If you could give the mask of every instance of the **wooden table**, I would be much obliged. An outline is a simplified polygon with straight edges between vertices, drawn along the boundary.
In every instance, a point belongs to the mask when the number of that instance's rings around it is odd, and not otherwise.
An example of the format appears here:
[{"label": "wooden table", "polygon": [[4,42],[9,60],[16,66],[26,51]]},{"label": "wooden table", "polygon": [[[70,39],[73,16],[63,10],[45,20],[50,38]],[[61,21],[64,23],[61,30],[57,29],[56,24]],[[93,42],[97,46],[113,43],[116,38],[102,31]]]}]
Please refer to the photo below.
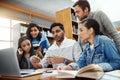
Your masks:
[{"label": "wooden table", "polygon": [[[76,78],[56,78],[51,76],[51,77],[44,77],[43,79],[41,75],[34,75],[34,76],[24,77],[24,78],[0,77],[0,80],[90,80],[90,79],[76,79]],[[91,80],[93,80],[91,79]]]},{"label": "wooden table", "polygon": [[[58,77],[58,75],[62,76],[66,75],[64,74],[66,73],[62,74],[64,73],[59,73],[56,75],[50,75],[39,74],[26,77],[22,78],[12,77],[0,77],[0,80],[93,80],[93,79],[79,78],[60,78],[62,77],[57,78],[55,77],[57,76]],[[120,80],[120,78],[109,76],[105,75],[100,79],[98,80]]]},{"label": "wooden table", "polygon": [[49,77],[41,75],[42,74],[37,74],[39,75],[35,75],[22,78],[8,77],[0,77],[0,80],[94,80],[92,79],[82,79],[78,78],[80,79],[76,78],[57,78],[54,76],[49,76]]}]

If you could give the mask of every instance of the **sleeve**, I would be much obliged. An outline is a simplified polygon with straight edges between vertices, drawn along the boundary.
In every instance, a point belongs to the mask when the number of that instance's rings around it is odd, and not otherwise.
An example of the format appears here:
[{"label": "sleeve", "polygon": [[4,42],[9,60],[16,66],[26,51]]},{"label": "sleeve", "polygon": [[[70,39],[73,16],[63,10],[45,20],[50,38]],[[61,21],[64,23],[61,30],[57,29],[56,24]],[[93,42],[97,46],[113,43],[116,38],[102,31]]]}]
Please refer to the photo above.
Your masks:
[{"label": "sleeve", "polygon": [[21,58],[23,56],[18,54],[20,53],[17,53],[18,62],[20,63],[21,62]]},{"label": "sleeve", "polygon": [[111,40],[108,40],[104,42],[104,51],[105,55],[108,60],[108,62],[103,63],[105,62],[102,63],[97,64],[101,67],[103,67],[101,68],[105,71],[108,71],[118,69],[120,68],[120,56],[115,45],[114,44]]},{"label": "sleeve", "polygon": [[101,19],[100,22],[101,22],[101,26],[105,27],[104,28],[104,33],[105,33],[112,38],[117,46],[117,47],[120,53],[120,36],[116,29],[113,25],[112,23],[105,13],[101,11],[99,11],[97,15],[99,15],[99,19]]},{"label": "sleeve", "polygon": [[80,54],[78,61],[77,59],[76,63],[70,63],[69,66],[70,66],[75,70],[77,70],[85,66],[86,66],[85,51],[83,51],[81,55]]},{"label": "sleeve", "polygon": [[104,12],[100,11],[96,13],[99,13],[97,14],[100,20],[101,26],[105,27],[104,28],[105,33],[106,33],[113,38],[115,36],[113,34],[117,32],[117,31],[108,17]]},{"label": "sleeve", "polygon": [[50,44],[46,36],[42,33],[42,40],[40,45],[42,45],[44,49],[45,47],[48,51],[48,49],[50,46]]},{"label": "sleeve", "polygon": [[47,68],[48,64],[46,63],[46,59],[49,55],[50,57],[49,51],[48,49],[45,55],[41,61],[40,64],[41,64],[43,68]]},{"label": "sleeve", "polygon": [[74,59],[73,60],[77,61],[79,59],[80,55],[82,52],[82,50],[78,42],[75,42],[74,46],[73,47],[73,57]]}]

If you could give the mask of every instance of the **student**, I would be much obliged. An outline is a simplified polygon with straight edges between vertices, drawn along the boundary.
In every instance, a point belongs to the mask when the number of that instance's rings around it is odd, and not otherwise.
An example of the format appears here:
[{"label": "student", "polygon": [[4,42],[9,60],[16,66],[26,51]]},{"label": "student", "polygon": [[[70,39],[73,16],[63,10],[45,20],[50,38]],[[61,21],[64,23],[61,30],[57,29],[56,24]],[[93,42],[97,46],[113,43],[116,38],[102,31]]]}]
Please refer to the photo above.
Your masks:
[{"label": "student", "polygon": [[25,36],[20,38],[19,37],[18,45],[18,49],[17,54],[19,65],[21,69],[32,69],[33,67],[30,61],[30,57],[34,55],[35,55],[33,47],[31,42],[29,38]]},{"label": "student", "polygon": [[[50,31],[53,35],[53,37],[55,41],[47,51],[44,57],[40,63],[40,64],[39,68],[44,67],[46,67],[50,64],[54,65],[53,66],[53,68],[57,68],[58,64],[59,66],[62,65],[68,64],[70,63],[78,60],[79,57],[81,52],[82,52],[81,48],[77,42],[75,40],[69,39],[65,37],[65,33],[63,24],[59,23],[53,23],[50,28]],[[35,63],[33,62],[37,62],[34,60],[40,59],[35,56],[31,58],[31,61],[34,66],[37,64]]]},{"label": "student", "polygon": [[61,67],[63,69],[73,69],[75,70],[86,66],[90,64],[94,64],[94,66],[98,66],[102,68],[104,72],[105,71],[109,71],[113,70],[118,69],[120,68],[120,56],[116,47],[113,41],[106,36],[102,35],[100,35],[100,32],[99,27],[100,27],[97,21],[93,19],[85,19],[87,20],[83,20],[80,25],[80,30],[79,37],[84,41],[88,41],[88,43],[86,43],[83,49],[83,51],[77,62],[78,63],[72,63],[67,66]]},{"label": "student", "polygon": [[38,25],[34,23],[30,23],[28,28],[26,32],[27,36],[29,37],[32,42],[33,46],[35,50],[39,51],[44,55],[43,53],[45,48],[47,50],[50,46],[49,42],[46,36],[42,33],[41,33],[40,29],[40,25],[39,27]]},{"label": "student", "polygon": [[76,17],[81,21],[87,18],[92,18],[96,20],[97,20],[98,24],[99,22],[101,34],[102,32],[103,34],[108,36],[109,37],[113,39],[117,47],[117,48],[119,51],[120,53],[120,36],[117,31],[114,27],[109,19],[106,15],[106,14],[101,11],[99,11],[91,12],[90,5],[88,1],[86,0],[79,0],[73,5]]}]

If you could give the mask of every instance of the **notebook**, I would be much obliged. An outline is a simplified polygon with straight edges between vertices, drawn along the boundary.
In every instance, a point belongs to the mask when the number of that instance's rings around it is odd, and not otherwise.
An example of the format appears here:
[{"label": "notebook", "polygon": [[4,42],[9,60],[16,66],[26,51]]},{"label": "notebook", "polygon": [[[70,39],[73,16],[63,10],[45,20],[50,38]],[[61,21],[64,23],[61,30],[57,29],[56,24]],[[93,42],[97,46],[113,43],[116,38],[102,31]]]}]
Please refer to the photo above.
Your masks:
[{"label": "notebook", "polygon": [[45,72],[45,69],[33,70],[35,69],[27,69],[21,70],[19,67],[18,58],[17,60],[17,55],[14,50],[14,48],[8,48],[0,50],[0,76],[4,76],[17,77],[23,77],[37,74],[41,74],[41,73]]}]

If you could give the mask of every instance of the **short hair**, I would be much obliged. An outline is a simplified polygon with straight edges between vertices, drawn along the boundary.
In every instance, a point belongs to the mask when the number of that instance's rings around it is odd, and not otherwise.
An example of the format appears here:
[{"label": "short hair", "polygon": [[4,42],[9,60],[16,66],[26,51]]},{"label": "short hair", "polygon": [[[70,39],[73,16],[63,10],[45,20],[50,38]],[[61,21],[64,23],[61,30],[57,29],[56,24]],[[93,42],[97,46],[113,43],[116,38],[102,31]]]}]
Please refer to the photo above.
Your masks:
[{"label": "short hair", "polygon": [[100,31],[100,27],[98,22],[94,19],[86,19],[84,20],[79,23],[84,24],[86,25],[84,26],[88,29],[93,28],[96,35],[100,35],[101,34]]},{"label": "short hair", "polygon": [[51,24],[50,28],[50,32],[52,32],[52,28],[57,27],[55,26],[60,26],[58,27],[64,31],[64,25],[61,23],[54,23],[52,24]]},{"label": "short hair", "polygon": [[74,7],[78,5],[80,7],[81,7],[83,11],[84,11],[87,6],[89,13],[91,9],[90,6],[89,2],[86,0],[79,0],[76,2],[75,3],[73,6]]}]

